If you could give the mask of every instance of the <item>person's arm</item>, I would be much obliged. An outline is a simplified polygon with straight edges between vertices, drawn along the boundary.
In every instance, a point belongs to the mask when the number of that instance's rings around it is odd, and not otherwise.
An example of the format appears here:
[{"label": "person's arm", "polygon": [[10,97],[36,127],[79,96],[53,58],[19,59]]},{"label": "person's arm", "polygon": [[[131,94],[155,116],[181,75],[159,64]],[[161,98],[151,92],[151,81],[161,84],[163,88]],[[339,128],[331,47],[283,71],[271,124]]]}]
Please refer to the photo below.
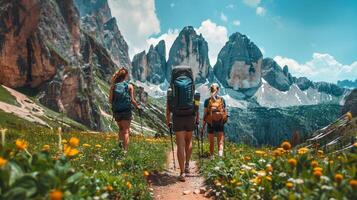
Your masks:
[{"label": "person's arm", "polygon": [[134,88],[132,84],[129,84],[128,87],[129,92],[131,100],[131,102],[137,109],[141,109],[140,105],[139,105],[135,99],[134,92]]},{"label": "person's arm", "polygon": [[111,84],[111,86],[109,92],[109,101],[111,105],[113,101],[113,96],[115,85],[116,84]]}]

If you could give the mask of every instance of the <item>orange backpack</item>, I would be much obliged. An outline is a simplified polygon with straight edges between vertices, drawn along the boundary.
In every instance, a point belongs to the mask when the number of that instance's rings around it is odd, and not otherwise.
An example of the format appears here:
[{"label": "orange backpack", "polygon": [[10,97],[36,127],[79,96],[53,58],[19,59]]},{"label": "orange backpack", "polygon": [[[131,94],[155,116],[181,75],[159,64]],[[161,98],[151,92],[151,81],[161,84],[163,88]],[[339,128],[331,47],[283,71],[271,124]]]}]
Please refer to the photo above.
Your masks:
[{"label": "orange backpack", "polygon": [[228,118],[227,112],[224,106],[223,99],[222,97],[217,97],[219,98],[211,98],[209,99],[209,103],[207,109],[207,120],[206,120],[211,126],[213,122],[218,122],[222,123],[222,124],[227,122],[227,118]]}]

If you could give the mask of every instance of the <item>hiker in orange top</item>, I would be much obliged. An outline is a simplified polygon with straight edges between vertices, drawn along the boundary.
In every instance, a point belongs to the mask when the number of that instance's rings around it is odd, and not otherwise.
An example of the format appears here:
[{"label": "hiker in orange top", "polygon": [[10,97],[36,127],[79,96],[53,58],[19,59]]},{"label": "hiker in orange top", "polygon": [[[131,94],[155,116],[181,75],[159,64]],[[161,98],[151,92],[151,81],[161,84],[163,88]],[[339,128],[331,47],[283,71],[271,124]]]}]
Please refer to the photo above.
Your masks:
[{"label": "hiker in orange top", "polygon": [[203,125],[201,130],[201,134],[203,134],[204,128],[208,125],[207,127],[208,137],[210,145],[210,157],[213,158],[214,152],[214,134],[217,133],[218,155],[223,156],[224,131],[224,124],[227,122],[228,116],[224,99],[218,95],[219,91],[219,87],[217,83],[213,83],[210,88],[210,92],[211,96],[205,100],[204,104],[204,108]]},{"label": "hiker in orange top", "polygon": [[112,78],[112,82],[109,95],[109,102],[111,103],[112,107],[113,116],[119,128],[119,146],[123,148],[125,153],[127,152],[128,148],[130,130],[130,126],[132,118],[132,105],[134,105],[137,109],[141,109],[140,105],[137,103],[134,97],[134,89],[133,85],[128,82],[129,73],[127,69],[123,67],[114,74]]}]

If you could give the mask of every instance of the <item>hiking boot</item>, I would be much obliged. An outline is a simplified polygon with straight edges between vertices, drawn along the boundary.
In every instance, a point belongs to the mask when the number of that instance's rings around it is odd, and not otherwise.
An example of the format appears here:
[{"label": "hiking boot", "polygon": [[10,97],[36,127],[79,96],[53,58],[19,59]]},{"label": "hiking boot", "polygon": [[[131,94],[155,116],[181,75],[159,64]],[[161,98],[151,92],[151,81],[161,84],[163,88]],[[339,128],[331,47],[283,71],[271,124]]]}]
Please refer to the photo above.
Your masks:
[{"label": "hiking boot", "polygon": [[184,182],[185,182],[185,174],[184,173],[180,173],[180,176],[178,178],[179,181]]},{"label": "hiking boot", "polygon": [[190,173],[189,164],[190,163],[185,163],[185,167],[184,171],[187,175],[188,174]]}]

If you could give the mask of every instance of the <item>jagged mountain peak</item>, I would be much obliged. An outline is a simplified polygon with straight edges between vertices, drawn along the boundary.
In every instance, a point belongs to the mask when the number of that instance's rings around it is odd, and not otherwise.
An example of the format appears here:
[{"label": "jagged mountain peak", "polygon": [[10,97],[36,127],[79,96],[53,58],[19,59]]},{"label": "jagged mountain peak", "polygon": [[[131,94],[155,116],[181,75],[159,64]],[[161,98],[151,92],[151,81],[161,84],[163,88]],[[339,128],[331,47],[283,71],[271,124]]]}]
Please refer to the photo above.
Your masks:
[{"label": "jagged mountain peak", "polygon": [[263,56],[259,49],[247,36],[237,32],[231,35],[225,45],[221,50],[218,55],[217,62],[214,67],[214,74],[224,87],[231,88],[238,91],[249,90],[260,87],[261,81],[261,68]]},{"label": "jagged mountain peak", "polygon": [[208,54],[208,44],[202,35],[198,35],[192,26],[185,26],[181,31],[178,36],[175,40],[170,50],[169,54],[169,58],[167,64],[167,72],[166,76],[167,80],[171,80],[171,71],[174,66],[183,65],[191,66],[196,83],[204,83],[209,73],[210,64]]}]

